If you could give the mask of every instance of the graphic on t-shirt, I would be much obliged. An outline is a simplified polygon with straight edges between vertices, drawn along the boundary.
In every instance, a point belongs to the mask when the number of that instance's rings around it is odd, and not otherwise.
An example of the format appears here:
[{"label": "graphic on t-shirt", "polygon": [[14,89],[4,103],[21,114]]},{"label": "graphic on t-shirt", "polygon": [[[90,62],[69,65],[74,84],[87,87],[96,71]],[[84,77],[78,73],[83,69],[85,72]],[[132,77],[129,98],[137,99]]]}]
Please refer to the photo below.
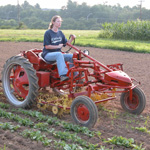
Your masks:
[{"label": "graphic on t-shirt", "polygon": [[51,38],[51,42],[54,43],[61,42],[62,41],[62,37],[54,37],[56,38]]}]

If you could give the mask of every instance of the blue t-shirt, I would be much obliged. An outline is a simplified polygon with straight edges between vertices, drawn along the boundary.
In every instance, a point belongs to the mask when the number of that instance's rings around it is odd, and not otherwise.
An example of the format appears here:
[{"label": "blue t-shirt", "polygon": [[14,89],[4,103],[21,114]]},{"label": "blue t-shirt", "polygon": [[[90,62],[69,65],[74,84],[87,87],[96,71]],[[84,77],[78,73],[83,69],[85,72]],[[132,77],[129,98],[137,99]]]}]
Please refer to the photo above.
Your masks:
[{"label": "blue t-shirt", "polygon": [[[44,40],[43,45],[45,46],[46,45],[53,45],[66,44],[67,40],[62,32],[62,31],[59,30],[58,32],[54,32],[54,31],[50,29],[46,31],[44,35]],[[44,58],[46,54],[50,52],[60,52],[61,51],[60,47],[59,49],[46,49],[44,46],[43,50],[43,56]]]}]

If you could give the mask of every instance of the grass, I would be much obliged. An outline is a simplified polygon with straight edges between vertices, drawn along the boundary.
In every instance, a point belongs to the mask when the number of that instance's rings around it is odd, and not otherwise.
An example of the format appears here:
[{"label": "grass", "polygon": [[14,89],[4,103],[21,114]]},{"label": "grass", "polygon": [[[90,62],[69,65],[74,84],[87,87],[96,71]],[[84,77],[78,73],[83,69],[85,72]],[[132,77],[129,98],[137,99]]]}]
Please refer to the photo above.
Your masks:
[{"label": "grass", "polygon": [[[76,39],[76,45],[81,46],[95,47],[100,48],[111,49],[127,51],[145,53],[150,53],[150,42],[148,41],[134,41],[122,40],[110,39],[98,38],[98,34],[101,32],[98,30],[63,30],[64,33],[67,38],[68,38],[70,34],[75,34],[77,38]],[[19,41],[26,42],[43,42],[43,36],[45,32],[45,30],[20,30],[4,29],[0,29],[0,41],[4,41],[21,42]]]},{"label": "grass", "polygon": [[4,143],[4,148],[1,148],[0,146],[0,150],[6,150],[6,145]]}]

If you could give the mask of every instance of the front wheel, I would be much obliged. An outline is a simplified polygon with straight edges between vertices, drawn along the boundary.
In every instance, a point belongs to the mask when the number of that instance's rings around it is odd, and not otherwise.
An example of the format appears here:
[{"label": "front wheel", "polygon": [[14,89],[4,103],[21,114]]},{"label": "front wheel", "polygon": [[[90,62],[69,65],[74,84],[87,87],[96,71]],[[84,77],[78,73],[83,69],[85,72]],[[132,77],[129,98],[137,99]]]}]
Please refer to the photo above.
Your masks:
[{"label": "front wheel", "polygon": [[79,96],[72,102],[71,109],[71,115],[75,123],[81,125],[81,126],[85,126],[89,128],[92,128],[95,124],[97,120],[98,116],[98,112],[97,108],[95,104],[89,97],[85,96]]},{"label": "front wheel", "polygon": [[137,114],[137,115],[141,114],[144,109],[146,104],[146,100],[144,92],[139,88],[137,87],[135,87],[132,92],[132,100],[129,99],[129,95],[130,93],[128,92],[122,93],[120,99],[121,105],[124,110],[133,114]]}]

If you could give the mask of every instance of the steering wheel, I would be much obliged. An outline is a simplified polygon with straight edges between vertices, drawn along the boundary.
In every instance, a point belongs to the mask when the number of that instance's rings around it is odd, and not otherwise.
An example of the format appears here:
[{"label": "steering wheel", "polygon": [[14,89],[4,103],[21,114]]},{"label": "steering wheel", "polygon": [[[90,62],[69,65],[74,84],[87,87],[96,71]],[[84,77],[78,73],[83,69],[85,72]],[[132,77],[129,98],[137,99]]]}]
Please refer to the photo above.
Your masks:
[{"label": "steering wheel", "polygon": [[[68,53],[72,48],[71,46],[65,53]],[[74,38],[72,46],[73,45],[75,44],[75,39]],[[72,34],[69,36],[69,40],[71,38]]]}]

